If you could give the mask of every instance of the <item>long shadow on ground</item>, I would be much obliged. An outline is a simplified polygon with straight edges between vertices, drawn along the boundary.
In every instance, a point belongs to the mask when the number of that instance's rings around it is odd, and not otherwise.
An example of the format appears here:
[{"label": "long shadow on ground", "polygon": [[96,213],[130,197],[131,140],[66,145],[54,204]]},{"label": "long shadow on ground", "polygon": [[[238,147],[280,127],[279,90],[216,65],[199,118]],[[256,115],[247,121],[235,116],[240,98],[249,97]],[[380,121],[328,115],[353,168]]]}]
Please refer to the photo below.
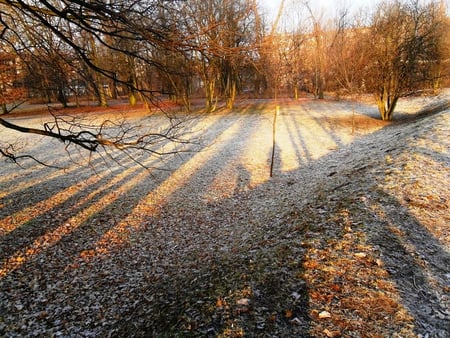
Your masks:
[{"label": "long shadow on ground", "polygon": [[[417,333],[447,334],[448,317],[442,311],[443,302],[430,291],[436,289],[427,278],[431,273],[444,280],[450,257],[441,244],[390,194],[377,187],[377,180],[384,177],[383,165],[386,150],[395,155],[388,141],[400,138],[394,128],[381,147],[377,137],[385,136],[386,129],[338,149],[341,154],[331,154],[299,170],[317,171],[319,185],[299,196],[303,182],[295,180],[297,173],[287,173],[252,190],[237,189],[232,196],[199,205],[198,210],[190,208],[189,200],[174,199],[177,204],[160,205],[156,214],[141,214],[134,209],[169,177],[169,172],[154,181],[141,170],[126,176],[116,184],[142,177],[142,181],[131,187],[128,192],[113,198],[97,211],[85,218],[79,225],[1,279],[0,335],[47,335],[63,333],[74,336],[123,336],[150,337],[196,336],[301,337],[328,335],[355,335],[365,333],[389,335],[415,323]],[[42,223],[43,228],[31,237],[55,230],[57,225],[89,208],[89,203],[76,205],[76,199],[93,194],[92,203],[98,203],[108,192],[95,193],[104,182],[99,183],[62,205],[70,211],[56,224],[37,217],[14,235],[25,237]],[[205,180],[199,189],[206,189],[218,173],[204,177],[204,173],[233,162],[233,139],[221,145],[223,153],[213,155],[214,166],[207,162],[172,191],[173,195],[190,188],[190,183]],[[131,221],[136,216],[141,223],[133,234],[124,233],[122,244],[109,247],[109,252],[84,259],[83,254],[98,250],[98,242],[120,222]],[[257,132],[257,125],[246,125],[243,118],[232,134],[244,144],[247,133]],[[280,208],[279,218],[261,212],[253,207],[259,199],[273,202],[268,208]],[[416,252],[437,265],[425,270],[415,257]],[[18,250],[31,245],[31,240],[10,246]],[[346,162],[346,155],[359,153],[355,162]],[[236,120],[219,127],[222,133],[233,126]],[[250,175],[241,167],[240,180],[246,180]],[[290,203],[276,199],[288,194]],[[414,319],[402,312],[403,304]],[[182,164],[194,159],[193,155],[185,158]],[[394,297],[398,290],[401,304]],[[411,244],[417,249],[413,252],[408,250]],[[292,129],[292,136],[302,134]],[[431,246],[424,246],[420,240],[426,241]],[[25,326],[17,326],[19,319]],[[8,256],[13,250],[1,254]]]}]

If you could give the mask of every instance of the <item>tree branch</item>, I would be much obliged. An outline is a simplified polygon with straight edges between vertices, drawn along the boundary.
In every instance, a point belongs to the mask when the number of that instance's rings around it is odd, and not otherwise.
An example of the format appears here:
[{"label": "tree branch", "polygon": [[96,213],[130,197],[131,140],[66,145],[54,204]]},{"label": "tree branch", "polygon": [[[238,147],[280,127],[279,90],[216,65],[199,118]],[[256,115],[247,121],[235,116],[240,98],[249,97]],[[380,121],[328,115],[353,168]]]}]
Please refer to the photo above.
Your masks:
[{"label": "tree branch", "polygon": [[[8,121],[4,118],[0,118],[0,125],[4,127],[21,133],[28,134],[40,135],[58,140],[65,144],[68,152],[70,146],[74,145],[86,150],[90,153],[102,153],[110,154],[112,150],[117,150],[132,158],[136,154],[146,153],[151,156],[160,157],[191,151],[183,146],[195,144],[195,140],[186,139],[186,121],[182,119],[172,119],[158,131],[149,131],[145,127],[129,123],[124,119],[120,121],[105,120],[96,125],[90,121],[83,121],[82,117],[59,116],[52,114],[54,120],[44,123],[42,129],[27,127]],[[0,154],[17,164],[17,159],[30,158],[39,163],[43,163],[30,155],[16,156],[14,150],[10,144],[7,149],[3,149]],[[172,143],[174,147],[164,151],[164,144]],[[139,162],[138,158],[133,161]]]}]

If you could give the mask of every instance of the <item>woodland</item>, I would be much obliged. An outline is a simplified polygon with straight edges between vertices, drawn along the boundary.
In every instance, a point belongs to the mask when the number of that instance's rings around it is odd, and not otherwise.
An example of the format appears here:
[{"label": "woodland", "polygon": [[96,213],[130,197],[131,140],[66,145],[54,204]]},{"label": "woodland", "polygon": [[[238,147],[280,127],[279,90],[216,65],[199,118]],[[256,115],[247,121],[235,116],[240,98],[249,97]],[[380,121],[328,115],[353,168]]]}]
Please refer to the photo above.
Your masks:
[{"label": "woodland", "polygon": [[343,5],[332,18],[306,0],[284,0],[273,18],[257,0],[193,1],[22,1],[0,0],[0,337],[450,337],[450,164],[449,19],[445,1],[385,1],[369,10],[351,11]]}]

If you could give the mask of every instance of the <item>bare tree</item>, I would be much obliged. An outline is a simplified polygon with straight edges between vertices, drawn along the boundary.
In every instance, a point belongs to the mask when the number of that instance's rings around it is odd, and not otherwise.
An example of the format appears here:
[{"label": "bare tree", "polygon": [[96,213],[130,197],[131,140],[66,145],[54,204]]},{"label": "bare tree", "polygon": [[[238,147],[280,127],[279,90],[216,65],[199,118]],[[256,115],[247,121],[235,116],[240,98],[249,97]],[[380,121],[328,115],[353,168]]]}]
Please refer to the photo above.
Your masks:
[{"label": "bare tree", "polygon": [[[155,99],[153,90],[139,86],[139,82],[117,77],[116,71],[99,61],[98,47],[125,55],[131,59],[136,60],[147,67],[151,67],[170,75],[178,71],[168,67],[152,54],[146,51],[155,49],[169,51],[181,57],[198,46],[192,45],[185,32],[180,29],[175,16],[171,19],[171,25],[167,26],[167,20],[161,21],[157,15],[163,6],[169,14],[176,14],[181,6],[175,1],[82,1],[50,0],[37,2],[0,0],[0,38],[3,43],[19,50],[28,44],[17,29],[16,18],[20,17],[28,24],[27,29],[32,30],[37,27],[46,31],[75,55],[78,60],[95,72],[95,76],[102,79],[109,79],[130,87],[151,100]],[[142,153],[161,155],[154,147],[160,140],[184,144],[186,140],[180,137],[180,124],[169,115],[170,124],[163,128],[159,125],[151,126],[154,130],[142,130],[128,125],[125,121],[118,123],[108,120],[94,125],[75,119],[63,119],[57,116],[51,121],[44,124],[39,128],[30,128],[0,116],[0,126],[21,133],[36,134],[60,140],[67,146],[78,146],[90,152],[95,152],[109,148],[127,152],[137,150]],[[6,144],[2,147],[1,154],[11,160],[16,161],[22,157]],[[140,44],[140,49],[130,48],[136,43]],[[99,91],[103,90],[103,86],[99,85]],[[97,85],[103,80],[96,80]]]},{"label": "bare tree", "polygon": [[409,95],[427,86],[433,79],[433,70],[439,59],[439,45],[442,21],[440,21],[439,6],[433,3],[423,5],[421,1],[415,0],[405,3],[397,0],[393,2],[385,2],[379,5],[373,17],[371,25],[366,38],[369,57],[369,62],[365,70],[364,77],[367,90],[374,93],[382,120],[391,120],[397,103],[400,97]]},{"label": "bare tree", "polygon": [[369,49],[366,45],[369,43],[367,31],[367,25],[366,18],[360,14],[351,16],[347,8],[342,8],[335,20],[335,25],[332,31],[333,35],[329,50],[329,67],[328,72],[331,74],[329,88],[331,90],[336,91],[337,95],[343,94],[352,96],[354,94],[364,93],[366,89],[364,75],[365,69],[369,61],[368,57]]},{"label": "bare tree", "polygon": [[257,9],[253,0],[203,1],[191,1],[185,9],[188,18],[186,30],[190,32],[191,43],[198,46],[197,51],[193,57],[198,59],[198,68],[204,84],[207,110],[213,110],[218,96],[222,96],[226,101],[227,108],[232,108],[241,84],[241,76],[240,71],[252,64],[252,55],[255,50],[255,42],[258,31],[257,24],[258,16]]},{"label": "bare tree", "polygon": [[307,9],[309,13],[312,26],[312,37],[314,42],[314,46],[311,51],[313,58],[313,74],[314,94],[316,98],[323,99],[324,97],[325,79],[324,75],[325,69],[325,59],[326,55],[325,51],[326,47],[325,42],[325,32],[322,25],[323,18],[322,15],[316,15],[307,0],[304,4]]},{"label": "bare tree", "polygon": [[43,31],[38,41],[35,37],[29,36],[30,45],[18,54],[22,67],[21,71],[25,79],[24,82],[28,90],[30,95],[45,97],[47,103],[58,101],[66,108],[68,104],[68,94],[69,76],[73,68],[71,65],[72,56],[70,52],[63,47],[50,36],[45,36],[45,31]]},{"label": "bare tree", "polygon": [[450,19],[447,15],[447,8],[445,4],[445,1],[441,0],[439,4],[437,15],[437,20],[440,24],[438,29],[440,31],[437,35],[441,37],[438,40],[438,50],[437,54],[438,56],[433,64],[431,72],[432,84],[432,89],[435,94],[440,90],[442,86],[448,86],[450,82],[450,69],[449,65],[450,61]]}]

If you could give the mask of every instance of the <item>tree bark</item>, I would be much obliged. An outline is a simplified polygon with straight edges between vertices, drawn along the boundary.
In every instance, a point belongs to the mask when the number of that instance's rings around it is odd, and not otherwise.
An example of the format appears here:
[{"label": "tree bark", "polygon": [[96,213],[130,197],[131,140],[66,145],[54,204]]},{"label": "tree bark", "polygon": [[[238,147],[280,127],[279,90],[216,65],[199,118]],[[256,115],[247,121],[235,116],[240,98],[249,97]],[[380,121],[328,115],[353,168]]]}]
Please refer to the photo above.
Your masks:
[{"label": "tree bark", "polygon": [[399,96],[394,94],[390,94],[388,90],[384,87],[383,90],[380,94],[376,95],[376,100],[381,119],[384,121],[390,121],[392,120],[394,111],[399,98]]}]

